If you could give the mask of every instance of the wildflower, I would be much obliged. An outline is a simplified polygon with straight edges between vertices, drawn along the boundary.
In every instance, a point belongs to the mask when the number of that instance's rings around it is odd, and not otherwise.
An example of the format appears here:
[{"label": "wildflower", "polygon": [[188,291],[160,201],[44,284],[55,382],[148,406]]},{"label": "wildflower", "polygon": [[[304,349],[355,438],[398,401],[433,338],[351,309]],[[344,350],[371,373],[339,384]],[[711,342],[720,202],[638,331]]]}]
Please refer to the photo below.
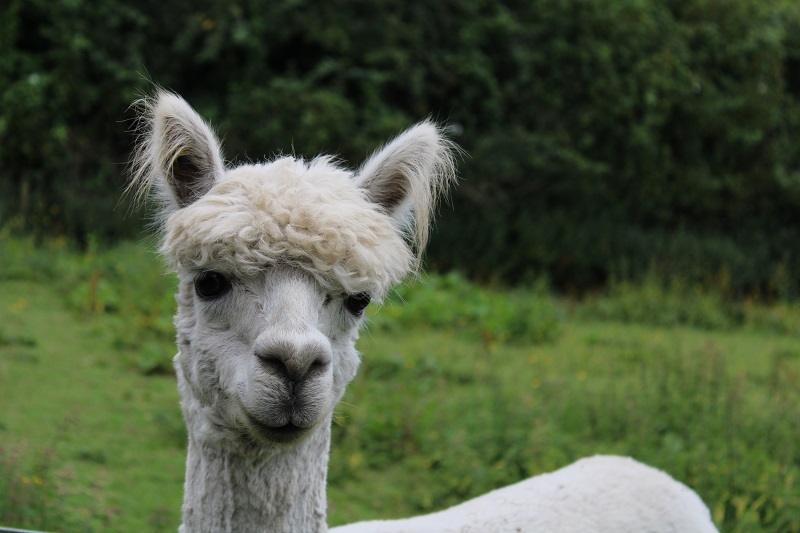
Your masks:
[{"label": "wildflower", "polygon": [[351,455],[348,459],[349,465],[351,468],[356,469],[361,466],[363,462],[361,454],[356,453],[356,454]]},{"label": "wildflower", "polygon": [[18,301],[11,306],[10,310],[13,314],[17,314],[19,313],[27,307],[27,303],[24,298],[20,298]]}]

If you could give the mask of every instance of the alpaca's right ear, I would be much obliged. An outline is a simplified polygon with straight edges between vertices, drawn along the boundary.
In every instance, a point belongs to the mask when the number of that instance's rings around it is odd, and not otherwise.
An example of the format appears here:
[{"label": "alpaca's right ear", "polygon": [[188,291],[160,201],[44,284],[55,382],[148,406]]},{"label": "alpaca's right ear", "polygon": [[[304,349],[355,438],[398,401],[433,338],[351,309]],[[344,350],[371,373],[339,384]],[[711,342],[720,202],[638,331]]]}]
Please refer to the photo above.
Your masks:
[{"label": "alpaca's right ear", "polygon": [[139,110],[137,147],[132,166],[132,181],[128,188],[134,190],[137,196],[142,196],[155,184],[169,212],[187,206],[203,196],[224,174],[220,144],[210,126],[181,97],[166,91],[158,91],[154,98],[141,100],[136,104]]}]

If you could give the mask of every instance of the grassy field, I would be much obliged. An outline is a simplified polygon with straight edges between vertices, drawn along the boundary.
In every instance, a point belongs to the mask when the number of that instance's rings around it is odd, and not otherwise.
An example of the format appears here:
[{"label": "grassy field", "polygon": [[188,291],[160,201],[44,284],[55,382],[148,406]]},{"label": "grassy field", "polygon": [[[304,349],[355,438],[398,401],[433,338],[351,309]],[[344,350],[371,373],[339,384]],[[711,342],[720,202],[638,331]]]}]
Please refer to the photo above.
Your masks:
[{"label": "grassy field", "polygon": [[[329,522],[333,525],[359,519],[402,516],[435,510],[516,480],[563,466],[579,457],[599,453],[627,454],[663,469],[696,489],[708,504],[719,527],[726,532],[800,532],[800,308],[790,303],[727,302],[722,294],[650,281],[638,287],[615,283],[607,293],[578,303],[549,297],[543,285],[513,292],[479,289],[453,274],[406,287],[381,307],[372,306],[370,323],[358,344],[364,355],[361,371],[336,412],[329,479]],[[35,248],[28,242],[3,238],[0,247],[0,497],[0,524],[54,531],[174,531],[179,524],[185,438],[169,359],[174,352],[172,280],[143,245],[126,244],[108,251],[76,255],[57,243]]]}]

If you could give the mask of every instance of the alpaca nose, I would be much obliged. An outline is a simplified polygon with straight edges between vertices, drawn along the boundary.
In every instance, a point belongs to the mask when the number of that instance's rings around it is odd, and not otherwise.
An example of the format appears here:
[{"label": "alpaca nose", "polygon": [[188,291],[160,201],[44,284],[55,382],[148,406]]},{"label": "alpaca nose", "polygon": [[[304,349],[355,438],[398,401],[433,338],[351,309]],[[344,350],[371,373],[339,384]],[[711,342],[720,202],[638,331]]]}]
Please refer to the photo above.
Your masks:
[{"label": "alpaca nose", "polygon": [[280,334],[263,335],[258,338],[254,347],[254,353],[262,366],[272,373],[287,380],[291,389],[298,382],[312,376],[326,371],[330,364],[332,356],[332,352],[329,340],[320,333],[316,332],[299,332]]}]

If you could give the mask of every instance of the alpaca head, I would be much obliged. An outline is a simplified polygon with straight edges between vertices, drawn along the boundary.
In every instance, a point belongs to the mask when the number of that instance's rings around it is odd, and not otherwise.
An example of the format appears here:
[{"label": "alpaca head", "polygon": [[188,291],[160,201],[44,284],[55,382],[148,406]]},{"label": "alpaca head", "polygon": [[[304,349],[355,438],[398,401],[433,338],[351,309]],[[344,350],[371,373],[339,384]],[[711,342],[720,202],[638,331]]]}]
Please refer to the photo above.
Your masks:
[{"label": "alpaca head", "polygon": [[213,442],[227,441],[245,449],[263,450],[299,442],[330,421],[333,409],[356,372],[360,360],[354,346],[365,306],[372,300],[380,300],[391,287],[416,267],[427,237],[432,206],[453,178],[452,147],[430,121],[417,125],[374,154],[355,174],[343,169],[326,156],[307,161],[286,156],[267,163],[225,168],[218,141],[210,128],[184,100],[173,94],[160,91],[154,98],[141,101],[138,147],[133,164],[132,189],[139,195],[153,189],[162,206],[159,224],[163,237],[160,252],[179,276],[177,326],[179,353],[174,359],[190,435]]}]

